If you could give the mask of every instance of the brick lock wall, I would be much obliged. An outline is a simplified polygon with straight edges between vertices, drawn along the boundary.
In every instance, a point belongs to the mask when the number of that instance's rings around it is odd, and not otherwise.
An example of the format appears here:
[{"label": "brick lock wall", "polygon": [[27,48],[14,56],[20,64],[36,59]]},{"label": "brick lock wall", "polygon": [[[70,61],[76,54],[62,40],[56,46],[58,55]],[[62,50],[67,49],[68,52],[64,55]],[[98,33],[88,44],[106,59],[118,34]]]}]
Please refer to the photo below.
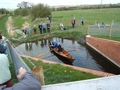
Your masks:
[{"label": "brick lock wall", "polygon": [[86,37],[86,43],[91,46],[95,49],[97,49],[97,51],[109,59],[118,66],[120,67],[120,42],[111,40],[104,39],[100,38],[92,37]]}]

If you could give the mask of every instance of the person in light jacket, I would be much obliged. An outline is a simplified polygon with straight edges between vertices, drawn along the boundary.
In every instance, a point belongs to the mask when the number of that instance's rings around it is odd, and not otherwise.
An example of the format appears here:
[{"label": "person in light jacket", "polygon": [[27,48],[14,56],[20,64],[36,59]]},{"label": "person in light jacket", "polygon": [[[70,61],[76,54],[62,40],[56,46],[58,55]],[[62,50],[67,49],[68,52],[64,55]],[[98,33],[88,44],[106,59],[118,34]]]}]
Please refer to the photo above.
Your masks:
[{"label": "person in light jacket", "polygon": [[11,87],[12,86],[11,75],[9,67],[9,61],[7,56],[3,53],[4,54],[0,54],[0,86],[5,85],[7,86],[5,87]]}]

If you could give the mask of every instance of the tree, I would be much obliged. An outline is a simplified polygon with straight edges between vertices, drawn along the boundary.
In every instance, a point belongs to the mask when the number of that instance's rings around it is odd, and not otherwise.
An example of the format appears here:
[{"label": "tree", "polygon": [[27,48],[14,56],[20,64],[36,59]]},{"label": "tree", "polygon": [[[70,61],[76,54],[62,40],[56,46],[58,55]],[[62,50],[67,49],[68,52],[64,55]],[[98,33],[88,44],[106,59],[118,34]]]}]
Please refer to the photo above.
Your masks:
[{"label": "tree", "polygon": [[14,14],[15,16],[20,15],[21,15],[21,9],[16,9],[15,11],[14,9]]},{"label": "tree", "polygon": [[26,8],[30,8],[35,5],[33,3],[22,1],[24,2],[18,3],[17,7],[21,8],[19,9]]},{"label": "tree", "polygon": [[48,17],[50,14],[51,16],[51,10],[47,5],[40,4],[33,6],[31,9],[31,16],[33,17],[33,21],[35,18],[39,18]]},{"label": "tree", "polygon": [[9,11],[3,8],[1,8],[0,11],[1,14],[9,14]]}]

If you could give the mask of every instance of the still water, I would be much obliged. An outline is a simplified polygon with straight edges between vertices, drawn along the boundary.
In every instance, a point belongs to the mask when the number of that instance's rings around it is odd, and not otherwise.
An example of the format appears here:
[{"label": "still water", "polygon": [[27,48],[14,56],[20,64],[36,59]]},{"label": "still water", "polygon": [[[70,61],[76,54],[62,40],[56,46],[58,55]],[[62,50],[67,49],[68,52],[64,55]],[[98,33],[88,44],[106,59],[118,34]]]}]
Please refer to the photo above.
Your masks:
[{"label": "still water", "polygon": [[[108,72],[116,74],[120,74],[120,69],[116,66],[110,62],[105,58],[92,49],[88,46],[85,45],[85,46],[78,43],[77,42],[77,41],[70,40],[66,39],[58,38],[52,38],[53,41],[54,39],[61,44],[63,48],[71,54],[75,59],[73,63],[71,64],[74,66],[75,66],[91,69],[95,70]],[[48,40],[46,39],[44,40],[36,41],[34,42],[24,43],[20,45],[15,48],[18,53],[22,53],[22,54],[31,56],[36,57],[36,56],[41,54],[42,56],[40,58],[56,62],[63,63],[67,63],[62,61],[66,61],[64,60],[63,60],[55,55],[49,51]]]}]

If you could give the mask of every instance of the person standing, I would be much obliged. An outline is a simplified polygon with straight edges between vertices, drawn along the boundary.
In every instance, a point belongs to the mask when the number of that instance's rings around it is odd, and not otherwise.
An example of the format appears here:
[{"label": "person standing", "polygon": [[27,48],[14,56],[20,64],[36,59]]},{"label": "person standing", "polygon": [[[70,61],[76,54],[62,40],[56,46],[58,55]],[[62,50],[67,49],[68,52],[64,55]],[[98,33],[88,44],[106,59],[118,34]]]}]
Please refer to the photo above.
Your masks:
[{"label": "person standing", "polygon": [[43,32],[44,33],[46,33],[46,24],[44,23],[42,24]]},{"label": "person standing", "polygon": [[75,25],[74,19],[72,19],[71,24],[72,24],[72,28],[74,28],[74,23]]},{"label": "person standing", "polygon": [[38,26],[39,30],[40,30],[40,34],[42,34],[42,25],[41,22]]},{"label": "person standing", "polygon": [[74,18],[74,26],[76,23],[76,18],[74,16],[73,20]]},{"label": "person standing", "polygon": [[34,25],[33,30],[34,30],[34,34],[36,34],[36,25]]},{"label": "person standing", "polygon": [[52,22],[52,16],[50,15],[49,14],[48,18],[50,22],[51,24]]},{"label": "person standing", "polygon": [[28,26],[26,29],[26,33],[29,37],[30,35],[30,28]]},{"label": "person standing", "polygon": [[82,25],[84,25],[84,18],[82,16],[81,21]]},{"label": "person standing", "polygon": [[50,30],[50,25],[51,24],[47,23],[47,31],[49,34]]},{"label": "person standing", "polygon": [[0,54],[0,86],[5,85],[7,86],[5,87],[11,87],[12,86],[11,75],[9,68],[9,62],[8,57],[4,54]]}]

